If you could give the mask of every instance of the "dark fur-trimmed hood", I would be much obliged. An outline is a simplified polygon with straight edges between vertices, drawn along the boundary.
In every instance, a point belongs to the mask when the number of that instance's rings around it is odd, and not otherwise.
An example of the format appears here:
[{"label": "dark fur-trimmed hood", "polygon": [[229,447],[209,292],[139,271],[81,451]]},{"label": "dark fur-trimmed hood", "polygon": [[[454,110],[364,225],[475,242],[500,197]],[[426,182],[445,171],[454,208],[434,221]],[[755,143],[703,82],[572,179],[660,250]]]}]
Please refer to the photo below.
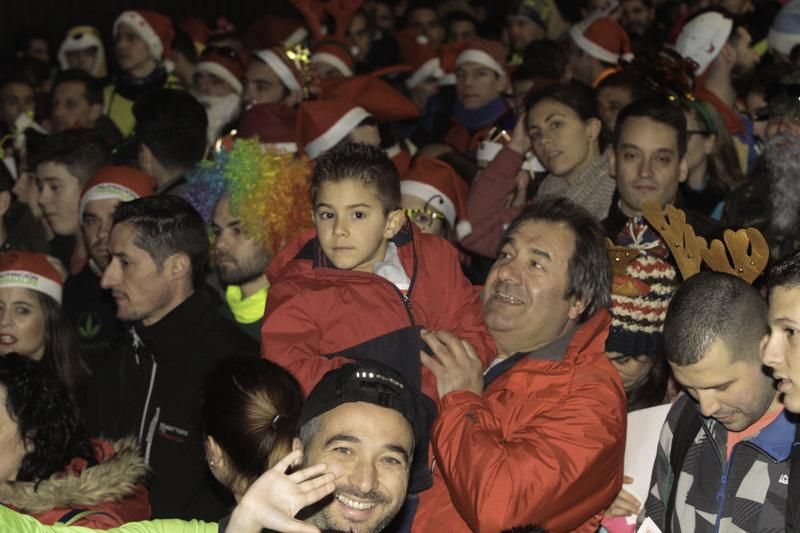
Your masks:
[{"label": "dark fur-trimmed hood", "polygon": [[114,455],[102,460],[98,464],[84,469],[77,475],[58,473],[37,484],[33,482],[12,482],[0,483],[0,502],[28,514],[35,514],[59,508],[79,508],[96,506],[104,502],[121,500],[132,495],[136,487],[143,482],[149,470],[140,453],[139,446],[134,438],[125,438],[113,443]]}]

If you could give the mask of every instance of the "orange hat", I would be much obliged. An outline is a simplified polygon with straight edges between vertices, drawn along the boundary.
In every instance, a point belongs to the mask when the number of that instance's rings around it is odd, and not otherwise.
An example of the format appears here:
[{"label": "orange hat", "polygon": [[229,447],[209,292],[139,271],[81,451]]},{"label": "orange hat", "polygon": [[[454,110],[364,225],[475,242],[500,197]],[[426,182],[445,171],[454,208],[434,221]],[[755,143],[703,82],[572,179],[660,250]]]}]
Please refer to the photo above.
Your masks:
[{"label": "orange hat", "polygon": [[502,76],[507,74],[506,50],[501,42],[475,38],[466,42],[464,48],[458,55],[455,61],[455,68],[467,62],[474,62],[482,65],[495,71],[498,75]]},{"label": "orange hat", "polygon": [[298,110],[297,131],[297,139],[303,150],[310,159],[314,159],[340,142],[362,121],[372,115],[363,108],[346,99],[336,98],[336,99],[312,101],[305,101],[301,103]]},{"label": "orange hat", "polygon": [[244,111],[237,129],[237,138],[248,138],[257,137],[261,144],[269,144],[290,152],[297,152],[296,134],[295,127],[297,114],[294,109],[281,103],[256,104]]},{"label": "orange hat", "polygon": [[294,63],[288,57],[284,48],[280,46],[276,46],[269,49],[261,50],[254,52],[255,56],[270,67],[289,90],[296,91],[302,91],[304,80],[303,75]]},{"label": "orange hat", "polygon": [[[471,233],[471,225],[466,219],[466,207],[469,188],[465,181],[447,163],[434,158],[422,156],[416,159],[408,173],[401,179],[401,190],[402,194],[414,196],[428,203],[429,206],[435,208],[443,214],[451,227],[456,229],[457,238],[462,239]],[[456,225],[457,219],[462,221]]]},{"label": "orange hat", "polygon": [[202,54],[195,67],[195,71],[200,72],[206,72],[215,76],[221,79],[231,86],[237,94],[242,94],[243,90],[243,82],[245,75],[245,70],[244,63],[236,52],[231,49],[226,49],[227,54],[216,48],[210,47]]},{"label": "orange hat", "polygon": [[270,48],[278,45],[288,47],[301,43],[309,36],[309,32],[305,27],[305,21],[301,19],[270,15],[258,19],[245,31],[244,40],[249,50],[254,50]]},{"label": "orange hat", "polygon": [[20,287],[40,292],[49,296],[61,304],[64,278],[59,270],[51,261],[57,261],[42,253],[19,251],[10,251],[0,255],[0,288]]},{"label": "orange hat", "polygon": [[323,99],[334,98],[344,98],[363,108],[371,114],[380,122],[387,122],[400,121],[419,117],[420,111],[414,103],[381,79],[370,75],[360,75],[347,78],[332,80],[324,80],[322,91]]},{"label": "orange hat", "polygon": [[412,71],[411,75],[405,80],[405,84],[408,89],[412,89],[428,77],[442,78],[445,74],[441,67],[440,59],[426,37],[413,30],[405,30],[395,34],[402,62],[410,66]]},{"label": "orange hat", "polygon": [[81,220],[86,203],[94,200],[111,199],[118,199],[122,201],[129,201],[139,198],[153,195],[157,187],[157,183],[153,177],[137,169],[126,166],[106,166],[98,170],[84,185],[79,204],[79,215]]},{"label": "orange hat", "polygon": [[132,10],[123,12],[115,21],[113,27],[113,35],[116,36],[120,24],[124,23],[129,26],[144,40],[153,56],[158,60],[169,57],[171,45],[175,34],[172,23],[170,18],[157,12],[144,10]]},{"label": "orange hat", "polygon": [[314,64],[323,63],[332,66],[345,77],[353,76],[354,62],[354,58],[350,52],[348,44],[336,38],[329,38],[315,44],[309,61]]},{"label": "orange hat", "polygon": [[598,17],[593,19],[588,19],[575,25],[570,29],[569,33],[575,44],[592,57],[604,62],[616,65],[622,59],[629,61],[633,59],[633,55],[629,37],[625,30],[613,19],[609,17]]}]

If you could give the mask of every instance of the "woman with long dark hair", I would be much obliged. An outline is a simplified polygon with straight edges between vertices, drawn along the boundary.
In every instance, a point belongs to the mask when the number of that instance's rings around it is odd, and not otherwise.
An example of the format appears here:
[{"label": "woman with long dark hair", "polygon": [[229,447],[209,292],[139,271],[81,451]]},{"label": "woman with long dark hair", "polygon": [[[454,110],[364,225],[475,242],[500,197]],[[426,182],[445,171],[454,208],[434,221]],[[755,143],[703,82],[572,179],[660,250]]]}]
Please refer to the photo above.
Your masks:
[{"label": "woman with long dark hair", "polygon": [[10,251],[0,255],[0,353],[16,352],[41,362],[55,372],[72,396],[75,401],[82,405],[85,385],[90,373],[82,355],[77,334],[61,309],[61,297],[64,277],[59,262],[41,253]]},{"label": "woman with long dark hair", "polygon": [[114,443],[89,439],[83,429],[75,405],[63,384],[43,363],[15,353],[0,356],[0,503],[35,517],[43,524],[67,523],[105,529],[130,521],[148,519],[150,512],[148,495],[143,483],[148,471],[134,439],[124,439]]}]

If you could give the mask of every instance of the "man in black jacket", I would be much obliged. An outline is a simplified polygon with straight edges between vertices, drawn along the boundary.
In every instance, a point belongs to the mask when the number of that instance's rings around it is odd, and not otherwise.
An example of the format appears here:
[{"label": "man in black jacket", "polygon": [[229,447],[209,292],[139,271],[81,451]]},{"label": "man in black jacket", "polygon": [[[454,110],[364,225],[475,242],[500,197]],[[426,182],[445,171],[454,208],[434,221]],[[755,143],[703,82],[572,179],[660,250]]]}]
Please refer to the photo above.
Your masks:
[{"label": "man in black jacket", "polygon": [[115,439],[129,434],[138,437],[153,475],[150,491],[153,517],[216,520],[225,514],[227,505],[206,468],[200,414],[204,377],[222,358],[237,354],[258,355],[258,345],[229,322],[220,318],[221,300],[205,285],[206,265],[209,253],[206,229],[200,216],[185,200],[169,195],[139,199],[119,204],[114,214],[109,246],[111,258],[100,284],[110,290],[117,305],[117,318],[127,323],[128,330],[96,374],[90,387],[87,420],[91,434]]}]

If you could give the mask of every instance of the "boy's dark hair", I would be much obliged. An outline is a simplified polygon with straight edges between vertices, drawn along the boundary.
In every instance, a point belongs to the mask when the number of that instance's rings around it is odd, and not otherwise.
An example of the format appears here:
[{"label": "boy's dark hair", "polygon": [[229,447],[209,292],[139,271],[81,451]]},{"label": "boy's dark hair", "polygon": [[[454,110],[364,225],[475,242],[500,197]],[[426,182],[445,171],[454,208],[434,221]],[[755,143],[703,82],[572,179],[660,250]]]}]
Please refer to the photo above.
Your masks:
[{"label": "boy's dark hair", "polygon": [[323,182],[339,182],[351,179],[358,180],[362,185],[373,187],[378,194],[385,213],[399,209],[401,204],[400,177],[395,166],[383,150],[377,147],[361,143],[343,142],[321,155],[315,162],[311,185],[311,197],[312,207],[316,205],[318,192]]},{"label": "boy's dark hair", "polygon": [[136,231],[135,245],[149,254],[160,271],[166,259],[174,254],[183,253],[189,257],[192,269],[192,284],[194,289],[201,287],[205,282],[206,271],[209,254],[209,243],[205,223],[197,211],[184,199],[171,195],[145,197],[120,203],[114,212],[113,219],[114,225],[125,222],[135,227]]},{"label": "boy's dark hair", "polygon": [[134,105],[133,112],[136,121],[135,134],[138,143],[146,145],[160,164],[170,170],[185,172],[189,170],[204,157],[206,145],[207,118],[205,110],[202,105],[186,91],[173,89],[158,89],[139,98]]},{"label": "boy's dark hair", "polygon": [[563,84],[554,84],[545,86],[541,89],[532,93],[526,97],[525,105],[526,113],[530,111],[536,104],[545,99],[549,99],[554,100],[570,108],[584,121],[594,118],[599,120],[600,118],[595,99],[595,90],[588,86],[577,82],[572,82]]},{"label": "boy's dark hair", "polygon": [[760,339],[768,332],[767,317],[767,303],[756,289],[741,279],[732,275],[709,271],[696,274],[684,282],[677,290],[668,307],[663,330],[666,356],[669,362],[682,367],[695,364],[704,358],[709,349],[718,339],[723,341],[733,355],[740,358],[760,357]]},{"label": "boy's dark hair", "polygon": [[786,255],[782,258],[770,269],[767,284],[770,290],[777,287],[783,287],[792,288],[800,286],[800,250],[796,250]]},{"label": "boy's dark hair", "polygon": [[602,79],[595,89],[598,93],[602,88],[613,87],[618,87],[626,89],[630,92],[633,101],[650,98],[654,97],[652,93],[637,76],[628,71],[623,70],[611,74]]},{"label": "boy's dark hair", "polygon": [[45,138],[41,147],[37,152],[32,168],[46,162],[58,163],[64,165],[72,176],[78,179],[81,185],[85,184],[99,169],[111,163],[111,151],[106,141],[94,130],[86,129],[72,129],[66,131],[50,135]]},{"label": "boy's dark hair", "polygon": [[53,92],[59,84],[69,82],[75,82],[82,83],[85,89],[85,96],[90,105],[98,104],[102,105],[104,100],[102,83],[96,78],[83,70],[77,69],[67,69],[60,72],[55,78],[53,82]]},{"label": "boy's dark hair", "polygon": [[679,156],[681,159],[686,154],[687,146],[687,131],[685,115],[679,106],[659,98],[650,98],[635,101],[622,109],[618,115],[613,136],[613,149],[617,149],[622,130],[627,119],[633,117],[640,117],[647,118],[670,127],[676,131]]},{"label": "boy's dark hair", "polygon": [[532,80],[536,78],[542,78],[556,80],[562,79],[568,62],[562,47],[555,41],[548,39],[538,39],[530,43],[523,53],[523,61],[512,74],[512,81],[525,80]]},{"label": "boy's dark hair", "polygon": [[604,231],[597,220],[582,207],[563,197],[546,196],[531,204],[511,223],[504,233],[501,243],[501,248],[522,223],[530,221],[541,221],[555,223],[566,223],[575,235],[575,246],[568,264],[568,286],[564,298],[576,297],[586,303],[586,307],[578,322],[582,323],[600,309],[609,307],[611,299],[611,268],[604,241]]}]

